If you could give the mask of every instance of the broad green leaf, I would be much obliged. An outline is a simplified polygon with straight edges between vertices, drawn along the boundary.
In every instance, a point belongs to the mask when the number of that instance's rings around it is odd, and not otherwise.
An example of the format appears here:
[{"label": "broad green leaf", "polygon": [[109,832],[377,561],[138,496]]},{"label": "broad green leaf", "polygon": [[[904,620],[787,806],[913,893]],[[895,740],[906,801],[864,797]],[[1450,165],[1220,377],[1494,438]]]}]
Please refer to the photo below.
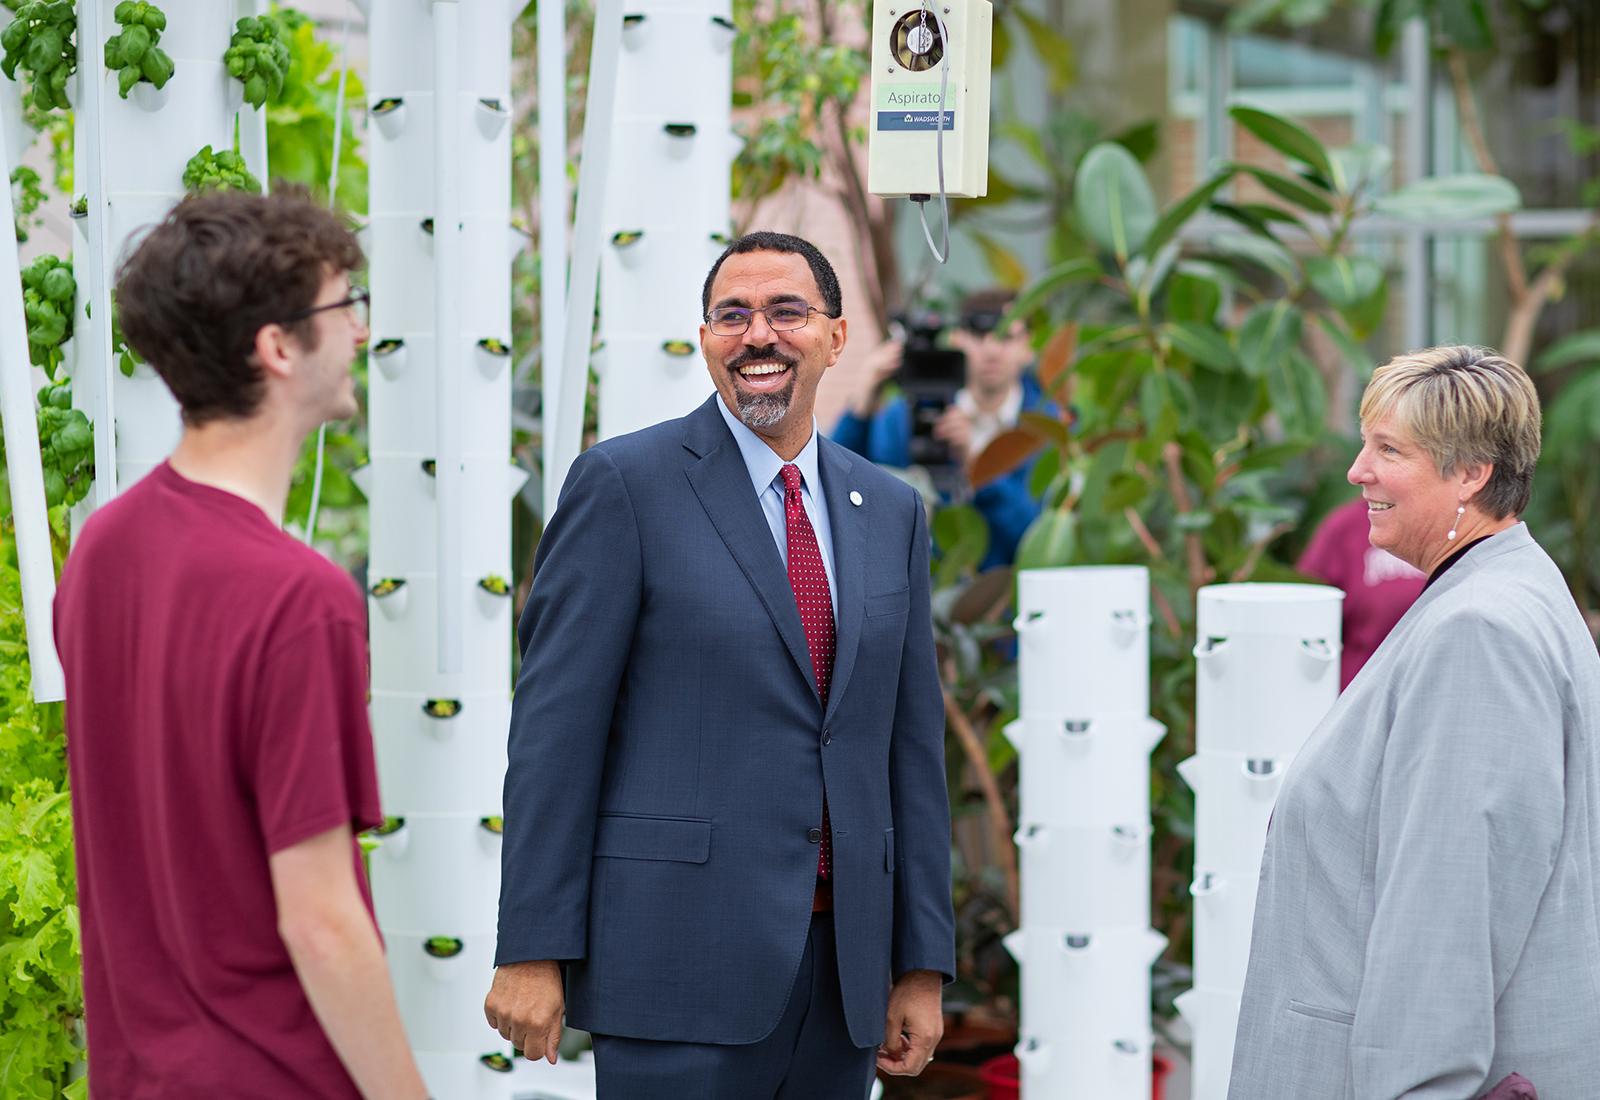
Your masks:
[{"label": "broad green leaf", "polygon": [[1382,278],[1369,297],[1348,308],[1341,309],[1340,314],[1358,339],[1365,340],[1371,338],[1381,325],[1388,308],[1388,291],[1387,278]]},{"label": "broad green leaf", "polygon": [[1409,220],[1462,220],[1492,216],[1517,210],[1521,205],[1521,197],[1516,185],[1502,177],[1484,174],[1466,173],[1420,180],[1376,201],[1375,208],[1379,212]]},{"label": "broad green leaf", "polygon": [[1252,233],[1276,244],[1278,240],[1272,229],[1270,222],[1279,219],[1275,215],[1285,213],[1275,207],[1270,215],[1261,204],[1247,204],[1243,205],[1221,201],[1213,201],[1212,210],[1217,214],[1237,223]]},{"label": "broad green leaf", "polygon": [[1146,255],[1152,255],[1180,232],[1183,225],[1208,203],[1217,192],[1230,181],[1234,174],[1232,170],[1225,170],[1214,174],[1163,214],[1145,241],[1144,248]]},{"label": "broad green leaf", "polygon": [[1312,287],[1333,306],[1343,309],[1354,308],[1370,298],[1385,279],[1382,266],[1369,257],[1337,255],[1312,258],[1306,261],[1305,268]]},{"label": "broad green leaf", "polygon": [[1147,120],[1133,125],[1110,136],[1109,140],[1127,149],[1141,163],[1147,162],[1159,150],[1160,124],[1154,120]]},{"label": "broad green leaf", "polygon": [[1162,330],[1174,348],[1195,362],[1217,371],[1225,372],[1235,370],[1238,366],[1237,356],[1225,336],[1218,329],[1205,324],[1190,322],[1170,322],[1162,326]]},{"label": "broad green leaf", "polygon": [[1149,480],[1131,471],[1120,470],[1112,474],[1102,501],[1103,508],[1108,511],[1120,511],[1125,508],[1136,506],[1143,501],[1149,493],[1151,486]]},{"label": "broad green leaf", "polygon": [[1221,305],[1222,292],[1217,282],[1193,272],[1189,264],[1180,263],[1178,272],[1169,280],[1166,298],[1166,311],[1168,316],[1176,321],[1196,322],[1202,325],[1211,326]]},{"label": "broad green leaf", "polygon": [[1041,512],[1024,534],[1019,545],[1016,562],[1016,569],[1060,567],[1071,564],[1076,545],[1076,518],[1072,513],[1056,509]]},{"label": "broad green leaf", "polygon": [[1239,261],[1245,261],[1263,268],[1283,281],[1291,294],[1300,287],[1300,270],[1294,258],[1283,246],[1267,240],[1242,234],[1224,234],[1213,240],[1213,247],[1223,255]]},{"label": "broad green leaf", "polygon": [[1306,442],[1300,441],[1265,445],[1252,448],[1249,453],[1237,462],[1237,473],[1245,473],[1260,470],[1276,470],[1286,463],[1304,453],[1307,448]]},{"label": "broad green leaf", "polygon": [[1290,159],[1300,161],[1322,176],[1332,179],[1333,173],[1331,163],[1324,147],[1310,132],[1283,117],[1248,106],[1237,105],[1229,108],[1229,116],[1258,138]]},{"label": "broad green leaf", "polygon": [[1393,163],[1393,154],[1386,146],[1363,143],[1329,151],[1333,172],[1332,182],[1340,193],[1346,195],[1361,195],[1376,186],[1381,186],[1387,179]]},{"label": "broad green leaf", "polygon": [[50,910],[58,907],[66,900],[50,854],[41,848],[28,848],[13,854],[9,862],[9,874],[17,896],[11,904],[11,910],[18,922],[29,923],[38,920]]},{"label": "broad green leaf", "polygon": [[1239,332],[1239,360],[1245,371],[1255,377],[1270,376],[1273,371],[1281,367],[1301,340],[1303,321],[1300,311],[1286,300],[1259,303],[1247,316]]},{"label": "broad green leaf", "polygon": [[1049,74],[1051,91],[1058,93],[1066,91],[1076,79],[1076,66],[1072,42],[1047,22],[1020,4],[1009,6],[1009,11],[1017,17],[1027,30],[1029,42]]},{"label": "broad green leaf", "polygon": [[932,522],[932,533],[939,555],[935,567],[942,587],[953,583],[969,570],[976,567],[988,551],[989,537],[988,526],[982,515],[969,505],[952,505],[936,509]]},{"label": "broad green leaf", "polygon": [[1026,283],[1028,274],[1025,266],[1017,255],[986,234],[974,231],[969,234],[979,248],[997,284],[1009,289],[1018,289]]},{"label": "broad green leaf", "polygon": [[1303,354],[1295,350],[1274,365],[1267,375],[1267,386],[1273,409],[1289,436],[1308,439],[1317,435],[1321,429],[1326,407],[1325,387],[1315,365]]},{"label": "broad green leaf", "polygon": [[1545,434],[1543,460],[1567,467],[1579,467],[1592,471],[1594,464],[1595,440],[1600,437],[1600,371],[1590,371],[1562,388],[1544,414]]},{"label": "broad green leaf", "polygon": [[1285,175],[1255,166],[1236,164],[1234,168],[1250,175],[1270,192],[1302,208],[1318,214],[1330,214],[1334,208],[1331,200],[1326,194],[1315,188]]},{"label": "broad green leaf", "polygon": [[1154,196],[1139,164],[1123,146],[1103,142],[1090,150],[1079,167],[1075,183],[1075,206],[1085,229],[1100,246],[1111,251],[1124,262],[1145,243],[1157,220]]},{"label": "broad green leaf", "polygon": [[1028,317],[1064,287],[1094,281],[1102,277],[1104,273],[1100,265],[1091,260],[1079,258],[1067,261],[1047,271],[1021,293],[1013,303],[1002,322],[1002,326],[1009,325],[1011,321]]},{"label": "broad green leaf", "polygon": [[1466,50],[1477,51],[1489,49],[1494,44],[1488,14],[1483,0],[1437,0],[1437,8],[1441,30],[1452,43]]},{"label": "broad green leaf", "polygon": [[1569,335],[1552,345],[1534,359],[1534,369],[1541,372],[1558,370],[1574,364],[1600,362],[1600,329],[1591,329]]},{"label": "broad green leaf", "polygon": [[1342,323],[1333,317],[1318,314],[1315,319],[1330,339],[1339,349],[1347,364],[1363,382],[1369,378],[1375,366],[1370,355],[1346,329]]},{"label": "broad green leaf", "polygon": [[1182,376],[1171,370],[1156,370],[1146,374],[1141,381],[1139,398],[1140,414],[1148,435],[1165,440],[1176,436],[1182,426],[1192,418],[1194,407],[1193,391]]}]

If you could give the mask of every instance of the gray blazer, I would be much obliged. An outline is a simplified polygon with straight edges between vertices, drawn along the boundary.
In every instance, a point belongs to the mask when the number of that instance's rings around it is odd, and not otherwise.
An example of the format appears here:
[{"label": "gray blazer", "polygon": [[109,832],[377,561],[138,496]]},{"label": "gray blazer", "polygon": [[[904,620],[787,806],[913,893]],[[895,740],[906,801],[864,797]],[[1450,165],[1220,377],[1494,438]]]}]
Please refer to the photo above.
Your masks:
[{"label": "gray blazer", "polygon": [[1339,699],[1290,768],[1280,793],[1266,846],[1232,1072],[1229,1100],[1470,1100],[1514,1070],[1530,1078],[1543,1100],[1589,1100],[1600,1095],[1600,679],[1600,657],[1556,566],[1520,523],[1473,548],[1420,597]]}]

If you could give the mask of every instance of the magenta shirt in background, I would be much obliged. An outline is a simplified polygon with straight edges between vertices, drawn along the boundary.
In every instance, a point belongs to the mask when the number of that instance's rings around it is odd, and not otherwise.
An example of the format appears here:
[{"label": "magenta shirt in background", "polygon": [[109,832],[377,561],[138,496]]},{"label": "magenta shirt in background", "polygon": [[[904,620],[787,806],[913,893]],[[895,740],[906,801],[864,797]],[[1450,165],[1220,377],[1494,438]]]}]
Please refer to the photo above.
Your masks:
[{"label": "magenta shirt in background", "polygon": [[1423,573],[1369,542],[1369,524],[1366,502],[1358,498],[1333,510],[1324,518],[1296,566],[1299,571],[1337,585],[1345,594],[1342,615],[1341,691],[1348,684],[1423,590],[1426,578]]}]

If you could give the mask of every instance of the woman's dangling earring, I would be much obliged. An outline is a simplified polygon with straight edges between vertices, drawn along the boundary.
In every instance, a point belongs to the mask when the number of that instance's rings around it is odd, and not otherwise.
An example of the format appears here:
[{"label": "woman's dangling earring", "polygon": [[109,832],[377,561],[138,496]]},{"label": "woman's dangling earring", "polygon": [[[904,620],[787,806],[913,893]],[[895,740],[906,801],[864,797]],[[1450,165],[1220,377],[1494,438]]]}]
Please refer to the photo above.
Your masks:
[{"label": "woman's dangling earring", "polygon": [[1457,528],[1465,511],[1465,505],[1458,506],[1456,518],[1447,534],[1447,540],[1452,541],[1456,539],[1457,535]]}]

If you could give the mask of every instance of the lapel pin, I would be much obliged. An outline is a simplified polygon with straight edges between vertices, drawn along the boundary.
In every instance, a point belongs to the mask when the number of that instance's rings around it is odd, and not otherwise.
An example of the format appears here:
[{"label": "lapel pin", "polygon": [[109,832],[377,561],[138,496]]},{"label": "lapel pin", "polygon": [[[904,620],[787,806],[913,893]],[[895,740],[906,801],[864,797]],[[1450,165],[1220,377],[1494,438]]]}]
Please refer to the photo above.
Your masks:
[{"label": "lapel pin", "polygon": [[860,506],[863,502],[862,494],[858,491],[852,490],[849,495],[849,498],[853,506]]}]

